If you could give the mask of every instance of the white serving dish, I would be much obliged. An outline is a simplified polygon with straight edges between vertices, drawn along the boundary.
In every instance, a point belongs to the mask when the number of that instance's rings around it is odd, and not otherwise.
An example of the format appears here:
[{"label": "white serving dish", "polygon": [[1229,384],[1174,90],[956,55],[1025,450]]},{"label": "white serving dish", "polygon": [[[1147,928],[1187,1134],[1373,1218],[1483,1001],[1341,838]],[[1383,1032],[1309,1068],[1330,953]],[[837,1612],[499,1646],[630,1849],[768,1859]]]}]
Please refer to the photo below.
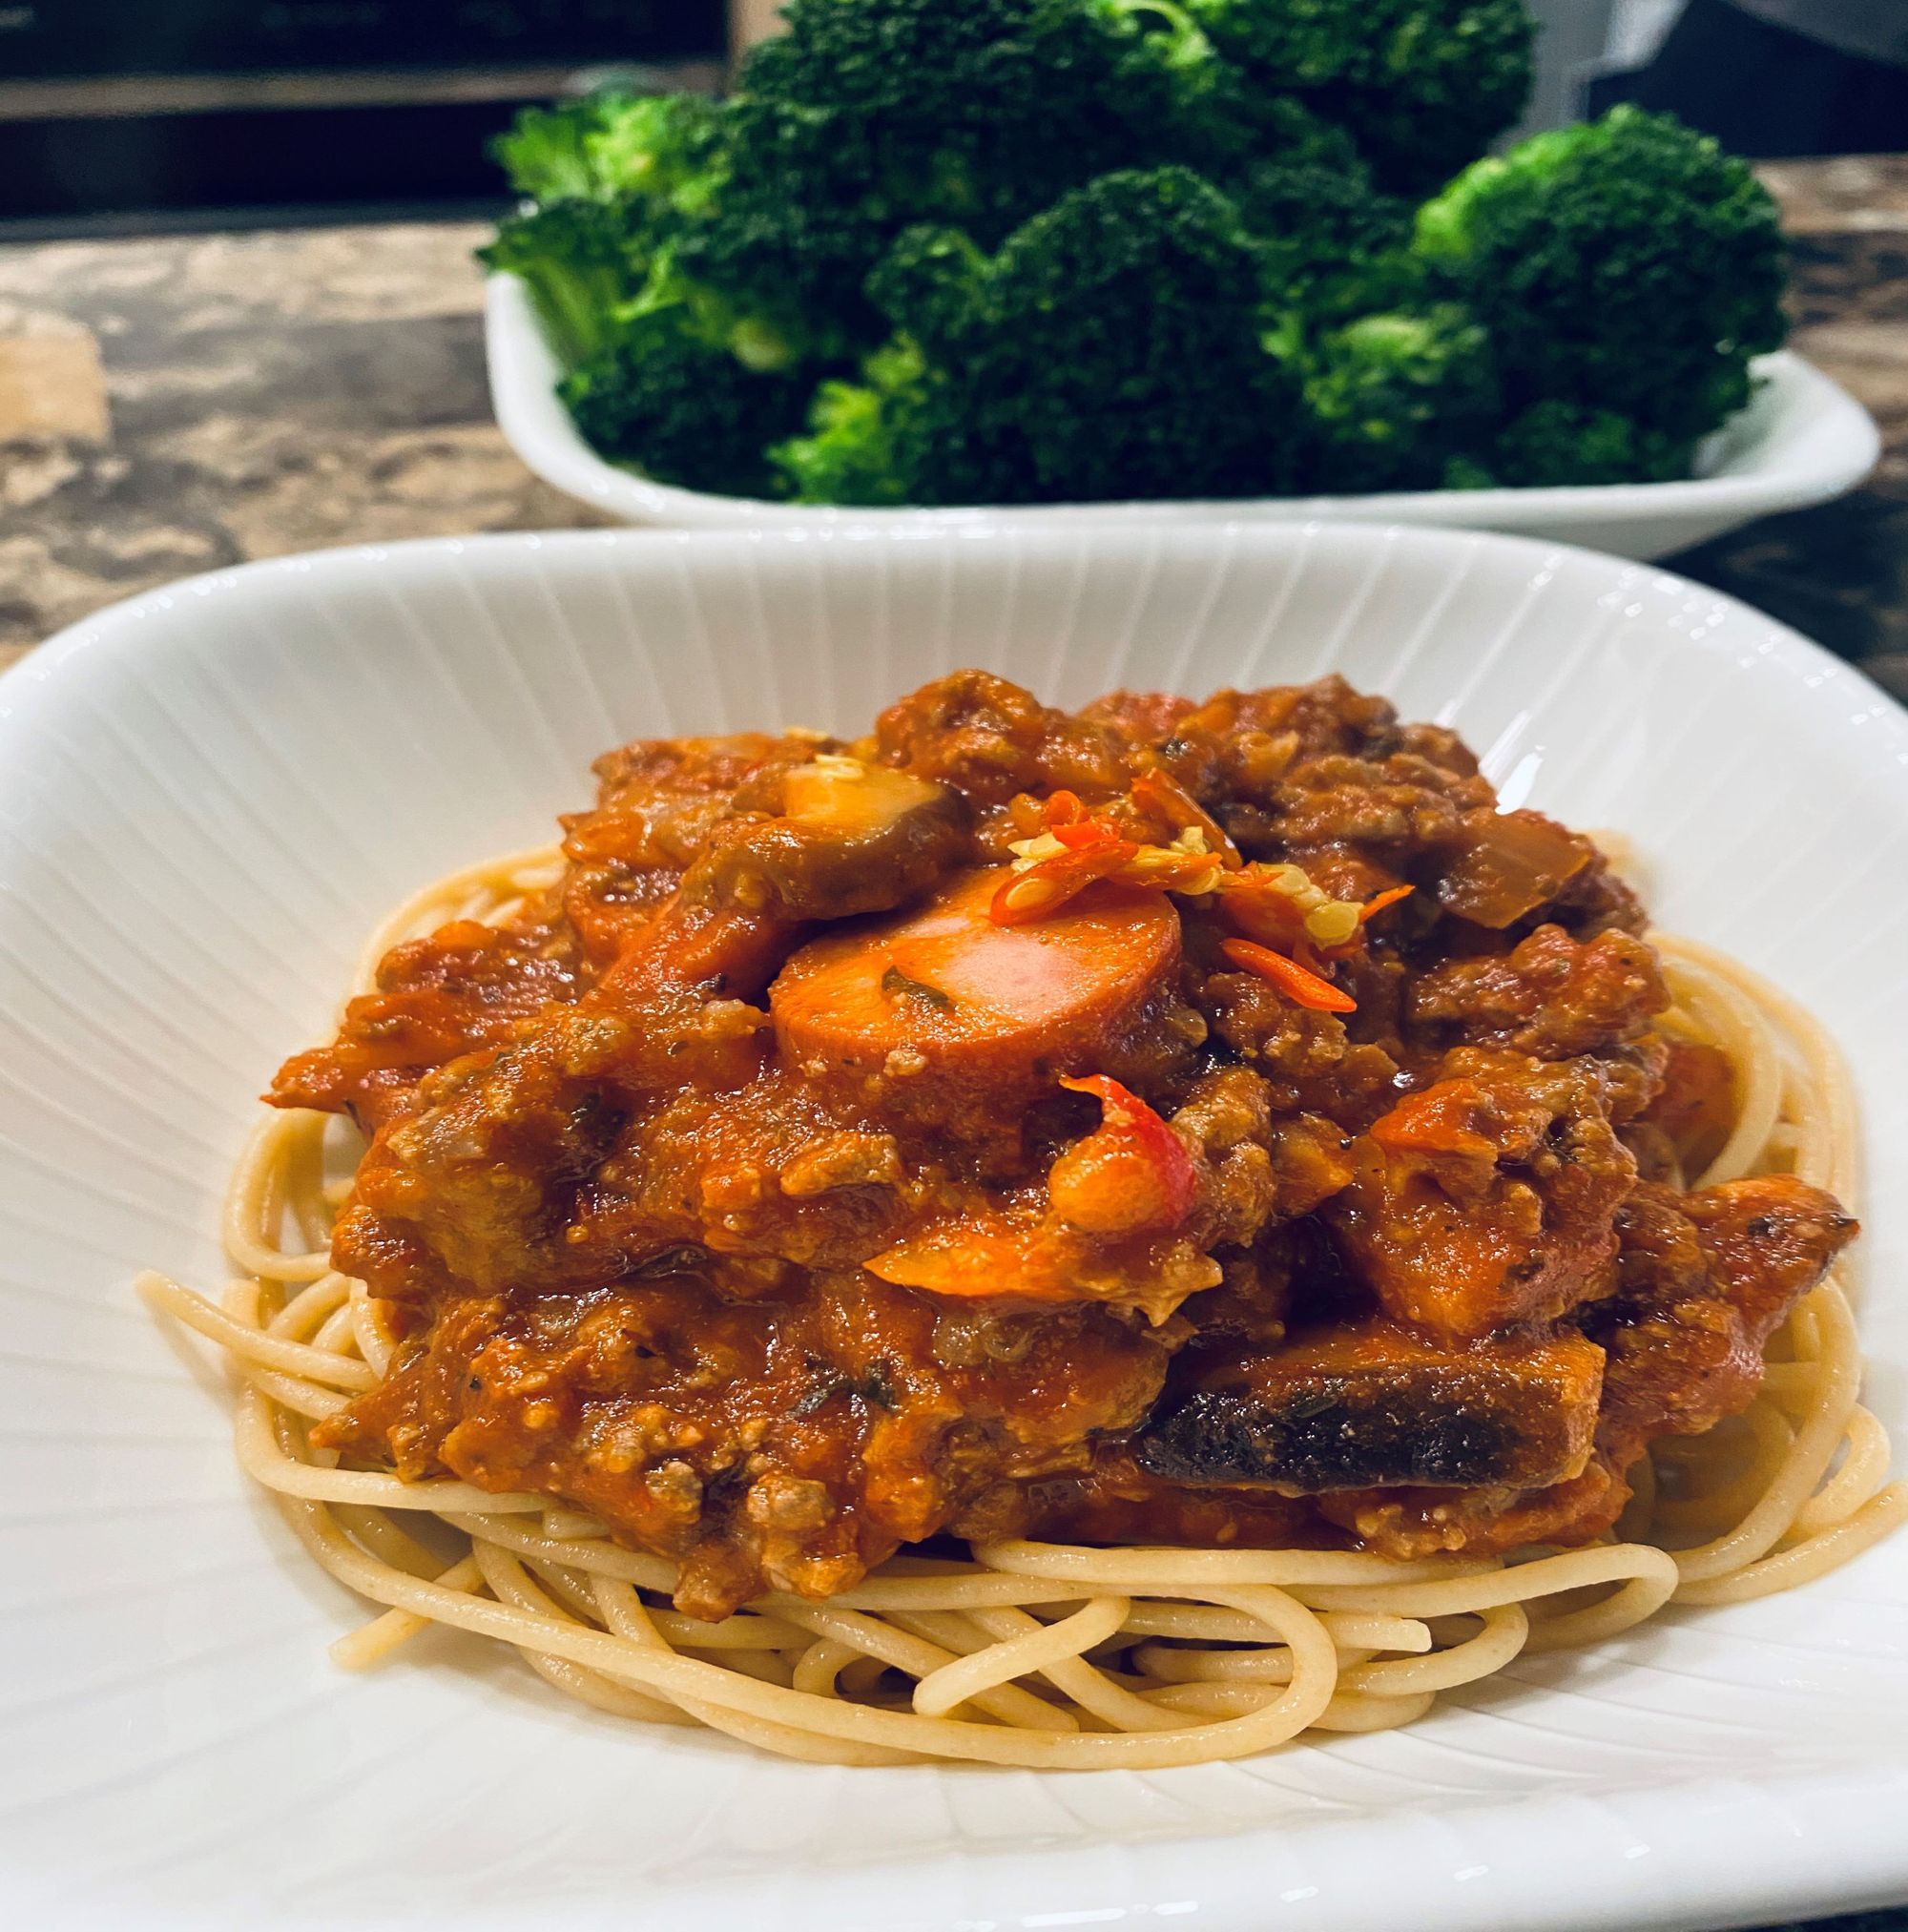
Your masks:
[{"label": "white serving dish", "polygon": [[362,935],[416,883],[473,857],[531,842],[589,793],[588,760],[625,737],[800,721],[854,730],[893,695],[960,663],[995,666],[1069,703],[1119,683],[1189,689],[1308,677],[1333,667],[1466,733],[1505,794],[1639,841],[1667,923],[1738,951],[1812,1004],[1852,1049],[1869,1134],[1865,1324],[1875,1409],[1908,1433],[1908,1058],[1898,965],[1908,945],[1908,718],[1856,675],[1768,618],[1672,576],[1582,551],[1484,535],[1314,525],[1297,527],[486,537],[297,557],[194,579],[91,618],[0,679],[0,1923],[20,1928],[581,1932],[950,1932],[1099,1925],[1213,1932],[1453,1932],[1715,1926],[1908,1898],[1908,1538],[1789,1597],[1663,1618],[1587,1656],[1529,1658],[1409,1730],[1161,1775],[819,1769],[756,1756],[714,1733],[635,1731],[559,1698],[514,1659],[438,1632],[380,1674],[341,1675],[323,1647],[365,1612],[315,1568],[231,1463],[223,1394],[197,1348],[149,1320],[129,1288],[141,1265],[217,1285],[218,1190],[278,1057],[323,1035]]},{"label": "white serving dish", "polygon": [[1751,405],[1706,445],[1699,478],[1662,484],[1400,493],[1367,496],[1039,506],[983,509],[836,509],[721,496],[655,483],[601,456],[584,440],[554,390],[562,371],[523,281],[512,275],[491,275],[487,290],[487,343],[493,405],[504,435],[529,468],[559,490],[623,523],[716,530],[825,529],[846,522],[880,528],[1061,528],[1110,523],[1130,528],[1192,523],[1345,521],[1481,529],[1570,542],[1636,560],[1660,557],[1710,539],[1761,516],[1826,502],[1853,488],[1874,468],[1881,449],[1878,429],[1862,405],[1815,366],[1789,351],[1764,357],[1755,367],[1762,385]]}]

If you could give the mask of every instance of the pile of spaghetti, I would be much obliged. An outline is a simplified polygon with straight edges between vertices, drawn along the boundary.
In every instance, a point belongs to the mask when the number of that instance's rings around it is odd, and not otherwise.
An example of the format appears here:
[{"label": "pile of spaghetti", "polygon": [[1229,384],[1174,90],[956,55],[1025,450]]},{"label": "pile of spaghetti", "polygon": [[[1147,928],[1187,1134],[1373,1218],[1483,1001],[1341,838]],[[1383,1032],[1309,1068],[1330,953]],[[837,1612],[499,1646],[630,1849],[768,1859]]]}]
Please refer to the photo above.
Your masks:
[{"label": "pile of spaghetti", "polygon": [[[1628,894],[1598,857],[1502,924],[1446,936],[1506,875],[1393,847],[1391,883],[1274,841],[1310,758],[1436,760],[1332,681],[1247,699],[1298,740],[1252,797],[1167,769],[1210,731],[1193,707],[1122,698],[1018,740],[1079,780],[1083,734],[1128,760],[1117,807],[1080,785],[984,794],[911,717],[849,749],[767,739],[660,760],[645,746],[605,760],[605,804],[570,823],[565,850],[502,859],[429,887],[372,941],[338,1046],[292,1063],[233,1183],[223,1233],[237,1277],[218,1302],[152,1274],[139,1292],[224,1350],[238,1381],[238,1453],[317,1562],[384,1612],[333,1646],[345,1668],[380,1666],[432,1622],[507,1643],[556,1687],[612,1715],[713,1728],[796,1758],[863,1765],[943,1758],[1046,1768],[1160,1767],[1252,1755],[1306,1733],[1391,1728],[1525,1653],[1598,1643],[1674,1604],[1729,1604],[1811,1581],[1908,1519],[1835,1269],[1857,1174],[1849,1083],[1820,1026],[1752,973],[1690,942],[1621,931]],[[1575,922],[1585,950],[1616,932],[1668,987],[1612,1064],[1645,1064],[1655,1091],[1604,1143],[1573,1118],[1568,1159],[1495,1150],[1517,1193],[1479,1191],[1450,1165],[1504,1122],[1474,1091],[1511,1064],[1428,1035],[1432,1003],[1373,1022],[1381,973],[1508,964]],[[1485,1274],[1493,1296],[1549,1295],[1482,1333],[1417,1280],[1407,1315],[1395,1229],[1431,1174],[1468,1240],[1539,1201],[1522,1263]],[[964,952],[975,870],[986,928],[1093,961],[1112,922],[1129,970],[1165,906],[1179,931],[1143,997],[1041,988],[961,1029],[987,970]],[[642,1106],[602,989],[654,1002],[653,939],[674,919],[665,1008],[717,1056],[671,1093],[720,1098],[690,1166]],[[835,931],[791,899],[816,878],[853,903],[873,871],[838,849],[895,821],[852,792],[887,770],[939,795],[898,801],[946,815],[895,924],[858,903]],[[634,1247],[635,1158],[707,1179],[765,1083],[776,1086],[776,1195],[704,1188],[700,1236]],[[594,1014],[602,1061],[576,1071],[586,1039],[564,1037],[570,1077],[621,1097],[582,1165],[567,1148],[560,1217],[529,1063],[550,1007]],[[1338,1041],[1339,1164],[1299,1107],[1214,1132],[1241,1067],[1269,1081],[1271,1000],[1309,1042]],[[1622,1178],[1580,1281],[1558,1293],[1555,1245],[1602,1146]],[[1669,1219],[1679,1200],[1745,1278],[1786,1284],[1756,1336]],[[1016,1098],[1019,1040],[1063,994],[1067,1029],[1101,1065],[1039,1063],[1045,1097]],[[800,875],[729,868],[727,895],[697,881],[712,853],[791,848],[791,824],[837,846]],[[1005,1186],[999,1141],[957,1180],[922,1178],[923,1148],[972,1149],[985,1095],[1026,1164]],[[1362,1045],[1390,1054],[1392,1092],[1353,1101],[1345,1066]],[[798,1215],[819,1201],[855,1230],[857,1270]],[[508,1221],[496,1176],[537,1172],[536,1215]],[[656,799],[695,799],[695,836],[670,848]],[[974,685],[930,703],[947,732],[975,730]],[[754,964],[717,980],[682,951],[719,945]],[[1456,747],[1441,753],[1462,800],[1488,795]],[[874,1065],[829,1041],[852,1019],[870,1037]],[[473,1091],[501,1138],[471,1149]],[[716,1341],[689,1366],[672,1323]],[[1567,1443],[1545,1435],[1575,1403],[1587,1420]],[[1374,931],[1390,908],[1417,923],[1381,945]],[[773,1256],[799,1226],[812,1264]],[[612,1268],[593,1240],[616,1215]],[[1534,1084],[1560,1063],[1519,1055]]]}]

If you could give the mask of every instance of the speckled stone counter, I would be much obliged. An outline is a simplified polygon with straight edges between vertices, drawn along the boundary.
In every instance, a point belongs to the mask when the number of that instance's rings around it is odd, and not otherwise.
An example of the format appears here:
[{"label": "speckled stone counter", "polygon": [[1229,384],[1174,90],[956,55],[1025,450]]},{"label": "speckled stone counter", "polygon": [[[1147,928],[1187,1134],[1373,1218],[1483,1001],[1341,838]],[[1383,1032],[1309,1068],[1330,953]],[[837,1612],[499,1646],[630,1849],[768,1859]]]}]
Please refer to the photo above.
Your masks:
[{"label": "speckled stone counter", "polygon": [[[0,444],[0,662],[103,604],[177,576],[258,557],[353,542],[589,523],[590,513],[531,477],[509,450],[492,420],[484,368],[480,276],[470,255],[484,232],[472,224],[359,227],[0,248],[0,341],[67,342],[36,404],[44,431]],[[89,433],[87,396],[101,368],[109,425],[102,439]]]},{"label": "speckled stone counter", "polygon": [[[0,247],[0,663],[104,603],[183,574],[255,557],[359,540],[591,523],[591,513],[534,480],[508,451],[490,416],[483,366],[478,227],[444,223]],[[1908,695],[1908,157],[1783,164],[1766,170],[1796,239],[1796,346],[1840,379],[1881,419],[1889,445],[1881,470],[1864,489],[1834,506],[1760,523],[1676,560],[1677,567],[1774,612]]]}]

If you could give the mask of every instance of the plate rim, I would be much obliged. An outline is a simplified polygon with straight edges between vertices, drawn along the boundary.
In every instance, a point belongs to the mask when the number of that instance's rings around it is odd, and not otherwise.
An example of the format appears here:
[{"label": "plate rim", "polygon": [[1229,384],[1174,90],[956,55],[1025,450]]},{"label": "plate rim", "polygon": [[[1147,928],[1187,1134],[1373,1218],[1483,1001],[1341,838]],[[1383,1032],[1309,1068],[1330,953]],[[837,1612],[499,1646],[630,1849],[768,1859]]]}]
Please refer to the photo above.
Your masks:
[{"label": "plate rim", "polygon": [[1157,526],[1139,532],[1112,524],[1029,525],[977,511],[975,521],[952,527],[844,520],[822,527],[788,526],[725,529],[653,526],[482,531],[346,544],[251,559],[187,575],[111,602],[58,629],[0,671],[0,735],[33,703],[27,691],[49,685],[74,657],[114,642],[134,626],[172,610],[182,597],[222,594],[285,576],[430,562],[439,557],[471,557],[485,561],[545,551],[606,550],[711,551],[733,548],[787,552],[889,547],[900,549],[1039,546],[1046,543],[1129,546],[1138,539],[1171,550],[1229,551],[1241,546],[1273,549],[1317,545],[1520,554],[1540,570],[1566,557],[1612,572],[1612,588],[1635,583],[1659,595],[1704,601],[1765,628],[1776,651],[1878,702],[1886,730],[1908,736],[1908,704],[1806,634],[1736,594],[1700,583],[1654,561],[1625,558],[1563,537],[1442,525],[1311,517],[1269,521],[1220,516]]}]

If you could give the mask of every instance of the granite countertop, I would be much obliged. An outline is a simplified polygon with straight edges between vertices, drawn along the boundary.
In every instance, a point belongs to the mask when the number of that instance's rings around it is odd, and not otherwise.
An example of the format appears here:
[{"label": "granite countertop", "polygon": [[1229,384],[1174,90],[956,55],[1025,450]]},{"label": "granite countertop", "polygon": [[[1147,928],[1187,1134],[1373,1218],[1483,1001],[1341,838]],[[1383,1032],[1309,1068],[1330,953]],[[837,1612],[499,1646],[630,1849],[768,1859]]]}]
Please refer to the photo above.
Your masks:
[{"label": "granite countertop", "polygon": [[[486,231],[470,224],[416,224],[0,247],[0,667],[101,605],[188,573],[293,551],[410,536],[574,526],[603,521],[531,477],[508,449],[492,421],[484,372],[480,278],[470,255]],[[1795,346],[1845,384],[1880,420],[1887,448],[1866,488],[1832,506],[1763,521],[1671,561],[1682,571],[1760,605],[1855,661],[1908,700],[1908,156],[1769,165],[1764,171],[1795,239]],[[1908,1912],[1833,1921],[1836,1932],[1908,1932]]]},{"label": "granite countertop", "polygon": [[[529,475],[493,425],[484,377],[477,225],[416,224],[0,247],[0,665],[100,605],[184,574],[290,551],[416,535],[580,525],[599,519]],[[1845,384],[1883,422],[1888,453],[1870,486],[1835,505],[1759,523],[1675,560],[1677,568],[1761,605],[1868,668],[1899,696],[1908,696],[1908,156],[1772,165],[1765,171],[1796,239],[1796,346]]]}]

